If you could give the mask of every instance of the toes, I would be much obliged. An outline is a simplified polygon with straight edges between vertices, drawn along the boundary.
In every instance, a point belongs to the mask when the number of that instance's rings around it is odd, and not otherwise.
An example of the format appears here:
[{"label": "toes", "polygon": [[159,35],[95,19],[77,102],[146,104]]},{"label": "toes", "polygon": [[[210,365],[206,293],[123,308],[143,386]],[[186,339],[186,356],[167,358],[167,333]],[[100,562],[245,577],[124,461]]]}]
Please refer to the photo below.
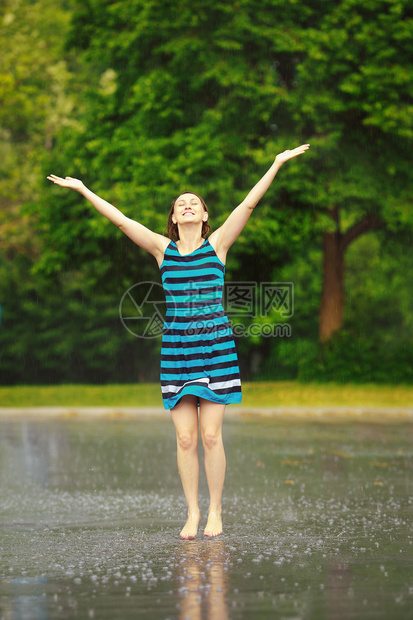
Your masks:
[{"label": "toes", "polygon": [[204,532],[204,536],[211,537],[211,538],[214,537],[220,536],[223,532],[223,530],[221,529],[216,531],[212,530],[209,530],[205,529]]}]

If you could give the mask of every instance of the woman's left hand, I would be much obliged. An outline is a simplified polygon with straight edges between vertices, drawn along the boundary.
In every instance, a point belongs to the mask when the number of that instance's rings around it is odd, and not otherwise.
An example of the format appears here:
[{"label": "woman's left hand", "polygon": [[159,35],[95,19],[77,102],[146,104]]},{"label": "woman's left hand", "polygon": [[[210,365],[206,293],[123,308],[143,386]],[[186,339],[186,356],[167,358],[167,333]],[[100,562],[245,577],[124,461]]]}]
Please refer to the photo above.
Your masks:
[{"label": "woman's left hand", "polygon": [[306,151],[307,151],[310,146],[310,144],[304,144],[292,150],[286,150],[283,152],[277,155],[275,159],[278,163],[282,164],[291,159],[297,156],[302,154]]}]

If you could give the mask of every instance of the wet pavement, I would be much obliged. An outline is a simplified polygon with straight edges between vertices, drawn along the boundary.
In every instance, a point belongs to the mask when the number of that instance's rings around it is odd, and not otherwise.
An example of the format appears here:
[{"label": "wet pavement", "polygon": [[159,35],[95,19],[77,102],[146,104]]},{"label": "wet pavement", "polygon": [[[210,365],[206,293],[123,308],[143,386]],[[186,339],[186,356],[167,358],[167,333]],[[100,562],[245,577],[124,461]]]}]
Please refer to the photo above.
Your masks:
[{"label": "wet pavement", "polygon": [[289,421],[267,418],[228,418],[223,426],[228,466],[223,500],[224,535],[216,539],[203,538],[208,496],[205,477],[201,466],[200,503],[203,518],[197,539],[182,542],[178,534],[185,520],[185,505],[176,466],[175,439],[171,420],[166,416],[153,419],[32,419],[0,420],[0,619],[96,618],[199,619],[300,619],[413,618],[412,446],[413,424],[404,420],[382,423],[367,422]]}]

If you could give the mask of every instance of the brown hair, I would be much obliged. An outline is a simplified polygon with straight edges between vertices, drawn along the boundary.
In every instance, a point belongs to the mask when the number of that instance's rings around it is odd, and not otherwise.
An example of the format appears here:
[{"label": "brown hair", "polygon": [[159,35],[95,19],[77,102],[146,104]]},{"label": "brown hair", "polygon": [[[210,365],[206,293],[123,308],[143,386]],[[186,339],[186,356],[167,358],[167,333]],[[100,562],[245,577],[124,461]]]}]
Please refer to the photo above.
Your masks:
[{"label": "brown hair", "polygon": [[[194,192],[188,191],[184,191],[172,201],[171,207],[169,213],[167,224],[165,231],[168,235],[171,240],[179,240],[179,233],[177,224],[174,224],[172,220],[172,216],[174,212],[174,208],[175,204],[179,197],[185,194],[192,194],[197,196],[203,206],[205,211],[208,213],[208,209],[206,204],[202,197]],[[208,220],[202,223],[202,227],[201,236],[206,239],[211,230],[211,227]]]}]

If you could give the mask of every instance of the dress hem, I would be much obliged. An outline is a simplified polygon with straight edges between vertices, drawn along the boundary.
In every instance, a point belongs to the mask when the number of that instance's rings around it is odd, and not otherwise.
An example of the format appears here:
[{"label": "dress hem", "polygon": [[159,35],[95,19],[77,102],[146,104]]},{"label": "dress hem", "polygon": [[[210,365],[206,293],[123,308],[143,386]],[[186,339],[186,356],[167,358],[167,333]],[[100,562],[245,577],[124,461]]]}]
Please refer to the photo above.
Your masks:
[{"label": "dress hem", "polygon": [[201,386],[187,386],[182,389],[182,391],[174,397],[164,400],[163,402],[165,410],[170,410],[177,405],[183,396],[188,395],[192,395],[219,404],[237,404],[242,402],[242,393],[238,392],[227,394],[220,396],[216,394],[209,389]]}]

